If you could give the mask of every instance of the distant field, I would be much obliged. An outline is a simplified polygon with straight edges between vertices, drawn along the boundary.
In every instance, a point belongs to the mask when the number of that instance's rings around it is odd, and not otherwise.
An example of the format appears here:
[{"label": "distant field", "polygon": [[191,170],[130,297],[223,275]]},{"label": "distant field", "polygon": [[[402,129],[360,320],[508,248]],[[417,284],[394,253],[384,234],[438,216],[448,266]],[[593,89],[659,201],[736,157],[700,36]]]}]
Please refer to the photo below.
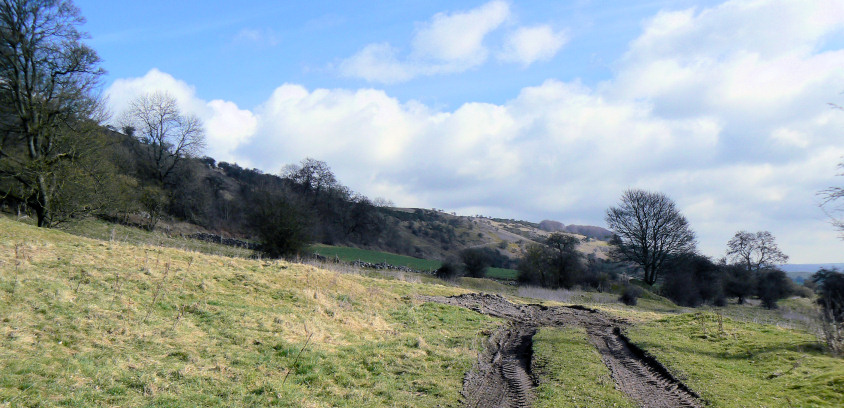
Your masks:
[{"label": "distant field", "polygon": [[441,262],[433,260],[429,260],[377,251],[346,247],[322,245],[315,245],[310,248],[311,252],[330,258],[336,257],[345,262],[353,262],[358,260],[371,263],[381,263],[385,262],[392,265],[403,266],[422,271],[435,270],[440,267]]},{"label": "distant field", "polygon": [[[353,262],[358,260],[371,263],[381,263],[385,262],[392,265],[401,266],[405,266],[422,271],[437,270],[442,264],[440,261],[423,259],[377,251],[346,247],[323,245],[315,245],[310,248],[309,252],[315,253],[330,258],[336,257],[345,262]],[[512,269],[496,268],[488,268],[486,276],[493,279],[514,280],[517,278],[518,272]]]},{"label": "distant field", "polygon": [[513,269],[497,268],[488,268],[486,275],[487,277],[496,279],[507,280],[516,280],[518,276],[518,271]]}]

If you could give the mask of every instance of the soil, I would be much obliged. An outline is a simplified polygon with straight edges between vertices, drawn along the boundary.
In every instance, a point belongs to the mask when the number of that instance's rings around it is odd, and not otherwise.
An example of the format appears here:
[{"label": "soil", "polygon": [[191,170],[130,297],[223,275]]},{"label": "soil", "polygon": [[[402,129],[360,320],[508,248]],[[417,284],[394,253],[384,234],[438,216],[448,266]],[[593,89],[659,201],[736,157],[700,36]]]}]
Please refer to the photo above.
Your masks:
[{"label": "soil", "polygon": [[500,295],[478,294],[467,294],[450,297],[421,297],[422,300],[464,307],[480,313],[509,320],[509,324],[500,328],[491,335],[486,348],[471,371],[466,374],[462,393],[466,407],[530,407],[536,380],[530,371],[532,352],[532,338],[539,327],[547,326],[554,327],[578,326],[585,328],[591,343],[599,352],[604,363],[609,369],[618,388],[643,407],[704,407],[704,402],[697,394],[676,378],[656,359],[629,341],[622,331],[629,323],[598,311],[580,306],[560,307],[513,304]]}]

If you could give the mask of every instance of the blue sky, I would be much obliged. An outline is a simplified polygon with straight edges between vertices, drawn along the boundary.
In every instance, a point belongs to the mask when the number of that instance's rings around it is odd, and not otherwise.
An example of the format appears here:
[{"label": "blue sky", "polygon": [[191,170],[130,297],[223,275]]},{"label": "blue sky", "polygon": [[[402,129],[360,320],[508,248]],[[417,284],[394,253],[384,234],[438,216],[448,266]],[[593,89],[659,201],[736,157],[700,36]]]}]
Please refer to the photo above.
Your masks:
[{"label": "blue sky", "polygon": [[129,100],[149,91],[165,90],[176,96],[184,110],[200,116],[206,125],[209,156],[272,172],[308,156],[327,161],[344,184],[369,196],[391,198],[397,205],[440,208],[461,213],[603,225],[603,212],[629,187],[663,191],[673,197],[692,223],[704,254],[722,256],[727,240],[738,230],[771,230],[794,262],[844,262],[844,245],[819,207],[818,190],[843,183],[836,167],[844,155],[844,113],[830,109],[827,103],[844,103],[844,6],[838,0],[628,1],[417,1],[395,2],[132,2],[76,1],[88,23],[84,26],[109,73],[103,84],[116,123]]},{"label": "blue sky", "polygon": [[[343,1],[283,2],[272,1],[216,2],[154,1],[144,2],[76,1],[88,21],[85,28],[93,37],[90,42],[101,55],[109,72],[109,79],[143,76],[152,66],[197,86],[197,96],[207,99],[224,98],[249,109],[263,102],[276,87],[285,82],[301,84],[309,88],[355,88],[373,86],[366,80],[338,76],[332,67],[367,44],[387,42],[407,52],[416,27],[438,13],[466,11],[485,3],[481,2],[427,1],[404,1],[386,5],[382,2],[359,3]],[[501,103],[513,97],[524,86],[539,84],[546,79],[579,80],[591,85],[611,77],[612,65],[641,30],[642,21],[664,8],[683,9],[715,2],[676,1],[622,2],[612,5],[606,2],[576,1],[534,1],[527,3],[510,3],[509,21],[485,40],[492,42],[515,26],[548,24],[572,38],[551,60],[525,68],[518,64],[492,63],[463,75],[448,75],[418,78],[414,81],[378,86],[402,101],[417,100],[436,106],[455,107],[467,101]]]}]

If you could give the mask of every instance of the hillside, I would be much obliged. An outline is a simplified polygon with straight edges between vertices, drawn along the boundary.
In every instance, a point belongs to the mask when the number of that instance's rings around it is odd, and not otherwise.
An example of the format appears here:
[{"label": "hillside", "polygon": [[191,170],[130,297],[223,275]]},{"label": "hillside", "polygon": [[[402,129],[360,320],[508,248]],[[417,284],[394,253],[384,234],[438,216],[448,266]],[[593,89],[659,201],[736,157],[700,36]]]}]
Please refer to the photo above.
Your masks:
[{"label": "hillside", "polygon": [[[627,406],[632,398],[612,386],[619,372],[604,365],[601,352],[642,364],[639,356],[594,347],[593,336],[621,339],[609,328],[624,327],[630,339],[652,353],[710,406],[783,406],[786,400],[795,406],[835,406],[844,396],[844,365],[821,351],[814,336],[795,328],[806,305],[788,302],[782,314],[736,305],[717,311],[725,315],[721,324],[714,313],[686,313],[659,298],[645,299],[634,309],[598,293],[589,293],[591,309],[524,305],[538,300],[496,296],[452,297],[469,291],[423,275],[400,274],[381,277],[344,266],[342,270],[280,261],[250,260],[154,246],[88,239],[54,230],[40,229],[0,217],[0,406],[274,406],[407,407],[462,406],[466,372],[480,370],[478,358],[498,346],[495,340],[526,315],[544,327],[544,318],[574,324],[540,329],[531,345],[537,369],[544,379],[532,398],[536,406]],[[554,373],[576,364],[578,375],[562,377]],[[565,290],[533,293],[582,299]],[[479,308],[459,300],[479,299],[485,303]]]},{"label": "hillside", "polygon": [[[540,225],[524,221],[473,216],[460,216],[436,210],[404,208],[382,209],[392,220],[387,222],[397,232],[396,237],[405,246],[398,248],[381,245],[370,245],[365,248],[387,251],[422,258],[441,260],[456,259],[462,249],[487,247],[514,261],[509,267],[515,267],[515,262],[528,244],[541,242],[554,231],[544,230]],[[609,248],[606,242],[577,233],[563,232],[584,240],[577,249],[585,255],[593,254],[600,258],[605,258]]]}]

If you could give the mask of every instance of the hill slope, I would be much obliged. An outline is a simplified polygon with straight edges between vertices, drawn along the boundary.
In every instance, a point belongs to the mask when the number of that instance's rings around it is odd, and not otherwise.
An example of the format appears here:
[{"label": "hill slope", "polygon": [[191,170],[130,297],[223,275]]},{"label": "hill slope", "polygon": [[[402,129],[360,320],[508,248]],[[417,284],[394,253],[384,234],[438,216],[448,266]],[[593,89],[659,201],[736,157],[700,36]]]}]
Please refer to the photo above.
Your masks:
[{"label": "hill slope", "polygon": [[349,275],[286,262],[269,262],[204,255],[172,249],[98,241],[35,228],[0,218],[0,405],[12,401],[29,405],[40,403],[79,406],[246,406],[283,404],[322,406],[426,406],[457,405],[463,375],[471,366],[479,332],[495,326],[495,320],[463,310],[415,301],[411,293],[452,294],[461,292],[453,288]]},{"label": "hill slope", "polygon": [[[408,407],[461,406],[465,374],[492,348],[489,340],[505,326],[490,308],[469,309],[421,301],[417,295],[450,296],[467,292],[420,275],[408,275],[415,283],[394,279],[379,279],[280,261],[265,261],[207,255],[182,250],[87,239],[53,230],[38,229],[0,217],[0,406],[271,406]],[[779,327],[782,321],[769,314],[772,324],[756,324],[761,309],[743,306],[716,310],[733,319],[710,313],[683,313],[664,303],[647,310],[622,306],[613,300],[595,307],[626,321],[630,338],[660,360],[713,406],[835,406],[844,398],[844,364],[822,352],[812,334]],[[582,406],[584,400],[606,405],[619,399],[610,371],[600,363],[603,357],[585,339],[594,333],[586,331],[539,336],[532,355],[547,367],[565,367],[580,358],[587,367],[575,378],[552,377],[536,395],[536,406]],[[513,304],[520,311],[553,309]],[[573,353],[570,347],[592,354]]]}]

